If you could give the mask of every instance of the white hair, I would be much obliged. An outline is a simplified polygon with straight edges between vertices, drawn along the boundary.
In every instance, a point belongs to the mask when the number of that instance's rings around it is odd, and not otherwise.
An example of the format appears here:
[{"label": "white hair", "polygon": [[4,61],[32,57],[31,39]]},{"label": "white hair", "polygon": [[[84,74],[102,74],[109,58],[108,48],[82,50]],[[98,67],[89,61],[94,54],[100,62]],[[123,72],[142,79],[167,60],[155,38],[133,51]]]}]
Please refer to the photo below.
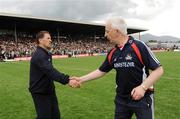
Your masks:
[{"label": "white hair", "polygon": [[122,18],[118,17],[113,17],[115,18],[109,18],[106,22],[106,24],[110,24],[112,28],[120,30],[120,31],[123,35],[127,35],[127,24],[126,23]]}]

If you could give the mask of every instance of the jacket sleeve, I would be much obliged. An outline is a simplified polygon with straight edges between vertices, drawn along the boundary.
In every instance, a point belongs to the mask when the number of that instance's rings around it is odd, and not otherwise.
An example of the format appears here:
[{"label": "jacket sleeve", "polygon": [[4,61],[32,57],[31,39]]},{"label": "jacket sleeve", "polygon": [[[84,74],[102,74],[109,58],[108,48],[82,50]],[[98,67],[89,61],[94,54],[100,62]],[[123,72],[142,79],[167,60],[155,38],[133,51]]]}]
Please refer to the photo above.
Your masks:
[{"label": "jacket sleeve", "polygon": [[48,78],[48,79],[56,81],[62,83],[60,84],[65,84],[69,83],[69,75],[67,75],[63,73],[60,72],[54,68],[50,60],[49,62],[46,58],[40,57],[39,57],[35,59],[34,62],[41,72],[47,76]]}]

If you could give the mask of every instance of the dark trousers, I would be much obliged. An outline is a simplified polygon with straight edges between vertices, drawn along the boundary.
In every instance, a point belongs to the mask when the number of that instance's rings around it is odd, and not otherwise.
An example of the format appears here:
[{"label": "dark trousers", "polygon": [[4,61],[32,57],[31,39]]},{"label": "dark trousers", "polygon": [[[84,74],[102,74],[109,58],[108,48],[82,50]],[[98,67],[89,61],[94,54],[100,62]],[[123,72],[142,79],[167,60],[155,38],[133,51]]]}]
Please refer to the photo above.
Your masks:
[{"label": "dark trousers", "polygon": [[41,94],[31,94],[33,99],[37,115],[37,118],[35,119],[60,119],[60,112],[58,107],[58,103],[57,99],[56,94],[47,95]]},{"label": "dark trousers", "polygon": [[135,113],[135,114],[137,118],[138,119],[154,119],[154,103],[153,94],[149,95],[145,95],[141,100],[137,101],[135,101],[130,98],[127,99],[121,98],[116,95],[115,102],[115,119],[131,119],[133,114]]}]

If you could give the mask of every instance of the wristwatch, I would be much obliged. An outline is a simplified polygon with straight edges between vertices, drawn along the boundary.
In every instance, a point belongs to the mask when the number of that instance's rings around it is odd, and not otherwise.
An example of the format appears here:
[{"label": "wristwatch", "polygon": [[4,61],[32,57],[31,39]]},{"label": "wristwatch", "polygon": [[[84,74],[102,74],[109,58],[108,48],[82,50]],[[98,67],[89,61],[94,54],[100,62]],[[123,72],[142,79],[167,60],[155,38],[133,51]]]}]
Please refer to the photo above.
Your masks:
[{"label": "wristwatch", "polygon": [[145,90],[143,91],[147,91],[147,89],[145,85],[141,84],[141,87]]}]

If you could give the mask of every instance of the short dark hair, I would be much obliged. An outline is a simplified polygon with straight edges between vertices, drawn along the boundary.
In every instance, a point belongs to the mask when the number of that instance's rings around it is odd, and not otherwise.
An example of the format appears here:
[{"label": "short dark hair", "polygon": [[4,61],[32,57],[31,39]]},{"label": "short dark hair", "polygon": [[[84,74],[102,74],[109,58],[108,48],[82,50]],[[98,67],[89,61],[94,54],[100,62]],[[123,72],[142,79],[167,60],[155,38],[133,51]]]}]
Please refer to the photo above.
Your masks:
[{"label": "short dark hair", "polygon": [[36,43],[39,44],[39,39],[43,38],[45,34],[50,34],[49,31],[39,31],[36,36]]}]

